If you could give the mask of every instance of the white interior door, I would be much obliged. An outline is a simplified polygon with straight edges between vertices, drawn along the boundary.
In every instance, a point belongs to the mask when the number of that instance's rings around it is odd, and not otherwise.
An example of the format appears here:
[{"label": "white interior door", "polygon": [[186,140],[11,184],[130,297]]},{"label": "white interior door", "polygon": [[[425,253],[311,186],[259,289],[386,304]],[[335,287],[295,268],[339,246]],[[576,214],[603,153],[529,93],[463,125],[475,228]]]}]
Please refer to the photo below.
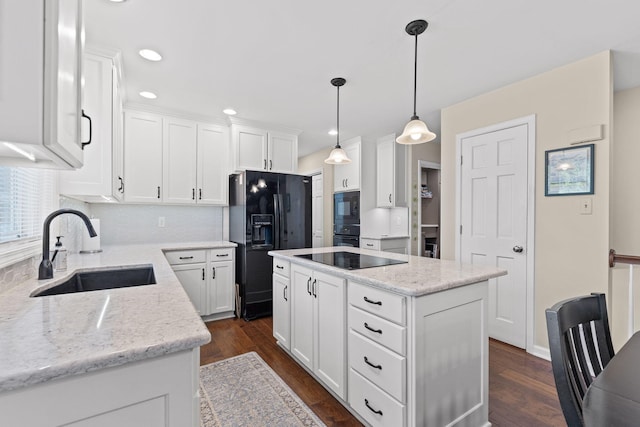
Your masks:
[{"label": "white interior door", "polygon": [[522,348],[526,347],[527,291],[527,274],[528,174],[528,127],[524,124],[468,137],[461,140],[462,165],[461,170],[461,222],[460,253],[462,262],[491,265],[509,270],[507,275],[489,281],[489,336]]},{"label": "white interior door", "polygon": [[323,202],[323,174],[320,174],[312,176],[312,248],[320,247],[324,247],[324,229],[323,225],[324,221],[323,216],[323,211],[324,207]]}]

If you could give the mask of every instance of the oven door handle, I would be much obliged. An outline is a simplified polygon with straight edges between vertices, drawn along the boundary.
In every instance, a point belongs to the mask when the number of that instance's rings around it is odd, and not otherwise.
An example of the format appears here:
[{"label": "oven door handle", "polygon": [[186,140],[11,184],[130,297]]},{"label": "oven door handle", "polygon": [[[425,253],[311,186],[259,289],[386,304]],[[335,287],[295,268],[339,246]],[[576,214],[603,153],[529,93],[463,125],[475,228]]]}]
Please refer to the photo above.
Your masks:
[{"label": "oven door handle", "polygon": [[277,194],[273,194],[274,204],[274,212],[275,216],[274,227],[274,249],[281,249],[280,233],[279,208],[279,199]]}]

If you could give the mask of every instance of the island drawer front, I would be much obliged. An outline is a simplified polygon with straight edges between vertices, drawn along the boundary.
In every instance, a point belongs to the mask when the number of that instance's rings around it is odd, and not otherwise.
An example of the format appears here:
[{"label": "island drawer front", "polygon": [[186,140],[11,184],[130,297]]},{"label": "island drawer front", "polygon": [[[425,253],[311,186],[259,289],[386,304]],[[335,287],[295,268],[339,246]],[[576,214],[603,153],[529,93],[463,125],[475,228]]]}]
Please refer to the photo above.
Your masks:
[{"label": "island drawer front", "polygon": [[349,387],[348,398],[350,406],[370,424],[375,427],[402,427],[406,425],[405,416],[405,406],[401,404],[352,369],[349,369]]},{"label": "island drawer front", "polygon": [[381,244],[380,240],[374,239],[361,238],[360,248],[361,247],[362,248],[374,250],[380,250],[381,248]]},{"label": "island drawer front", "polygon": [[349,327],[370,339],[378,343],[387,347],[400,355],[406,355],[406,328],[395,324],[350,305],[348,319]]},{"label": "island drawer front", "polygon": [[290,263],[289,261],[285,261],[279,258],[274,257],[273,260],[273,272],[283,276],[286,277],[290,277]]},{"label": "island drawer front", "polygon": [[406,297],[395,294],[369,286],[350,281],[348,287],[348,302],[352,305],[401,325],[406,325]]},{"label": "island drawer front", "polygon": [[234,260],[235,248],[219,248],[217,249],[210,249],[210,258],[211,262],[224,261]]},{"label": "island drawer front", "polygon": [[406,359],[362,336],[350,329],[349,334],[349,345],[348,350],[350,367],[355,370],[399,401],[405,403],[406,375]]},{"label": "island drawer front", "polygon": [[187,264],[198,263],[202,263],[206,262],[206,254],[204,250],[180,250],[178,251],[169,251],[165,252],[165,256],[171,265]]}]

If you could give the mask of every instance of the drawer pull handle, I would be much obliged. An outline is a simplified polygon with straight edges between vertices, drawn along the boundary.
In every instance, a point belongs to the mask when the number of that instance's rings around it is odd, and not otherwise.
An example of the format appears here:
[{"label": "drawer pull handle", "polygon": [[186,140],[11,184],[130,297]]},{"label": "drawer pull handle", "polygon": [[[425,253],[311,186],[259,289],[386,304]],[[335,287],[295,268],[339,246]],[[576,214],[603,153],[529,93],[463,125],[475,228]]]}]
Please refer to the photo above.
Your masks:
[{"label": "drawer pull handle", "polygon": [[179,259],[182,260],[192,259],[195,257],[191,256],[180,256]]},{"label": "drawer pull handle", "polygon": [[288,301],[287,296],[287,290],[288,286],[285,286],[283,290],[283,296],[285,301]]},{"label": "drawer pull handle", "polygon": [[371,247],[375,246],[374,245],[370,243],[367,243],[366,246]]},{"label": "drawer pull handle", "polygon": [[309,295],[312,295],[310,288],[311,280],[312,280],[310,276],[307,282],[307,291]]},{"label": "drawer pull handle", "polygon": [[217,254],[216,257],[226,257],[230,255],[227,253],[225,254]]},{"label": "drawer pull handle", "polygon": [[382,366],[380,365],[376,365],[370,362],[366,356],[364,356],[364,359],[365,363],[372,367],[376,369],[382,370]]},{"label": "drawer pull handle", "polygon": [[375,301],[368,299],[365,295],[364,297],[364,301],[371,304],[378,305],[382,306],[382,302],[380,301]]},{"label": "drawer pull handle", "polygon": [[281,270],[284,269],[284,266],[276,265],[276,268],[281,269]]},{"label": "drawer pull handle", "polygon": [[364,327],[369,330],[376,333],[382,334],[383,331],[380,329],[375,329],[371,327],[366,323],[368,322],[364,322]]},{"label": "drawer pull handle", "polygon": [[376,410],[369,405],[369,403],[368,399],[365,398],[365,404],[368,409],[374,413],[382,416],[383,414],[384,413],[380,410]]},{"label": "drawer pull handle", "polygon": [[312,291],[314,298],[318,298],[317,297],[316,287],[317,279],[314,279],[313,283],[312,284]]}]

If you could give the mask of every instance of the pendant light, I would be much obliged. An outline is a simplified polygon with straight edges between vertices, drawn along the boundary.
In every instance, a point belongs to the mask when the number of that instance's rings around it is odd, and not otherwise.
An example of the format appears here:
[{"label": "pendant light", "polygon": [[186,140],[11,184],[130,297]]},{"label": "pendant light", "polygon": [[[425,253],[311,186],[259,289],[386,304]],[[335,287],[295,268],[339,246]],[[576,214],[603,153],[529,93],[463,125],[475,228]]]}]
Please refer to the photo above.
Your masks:
[{"label": "pendant light", "polygon": [[409,23],[405,29],[408,34],[415,37],[414,68],[414,92],[413,115],[405,127],[403,133],[395,141],[400,144],[418,144],[431,141],[436,138],[435,134],[429,130],[426,124],[420,120],[416,113],[416,101],[417,79],[417,45],[418,35],[424,32],[428,26],[427,20],[416,20]]},{"label": "pendant light", "polygon": [[340,77],[331,79],[331,84],[337,88],[337,123],[336,144],[334,148],[331,152],[328,158],[324,160],[325,163],[330,164],[338,165],[351,163],[351,159],[349,159],[345,151],[341,147],[339,141],[339,90],[347,81],[343,78],[338,78]]}]

